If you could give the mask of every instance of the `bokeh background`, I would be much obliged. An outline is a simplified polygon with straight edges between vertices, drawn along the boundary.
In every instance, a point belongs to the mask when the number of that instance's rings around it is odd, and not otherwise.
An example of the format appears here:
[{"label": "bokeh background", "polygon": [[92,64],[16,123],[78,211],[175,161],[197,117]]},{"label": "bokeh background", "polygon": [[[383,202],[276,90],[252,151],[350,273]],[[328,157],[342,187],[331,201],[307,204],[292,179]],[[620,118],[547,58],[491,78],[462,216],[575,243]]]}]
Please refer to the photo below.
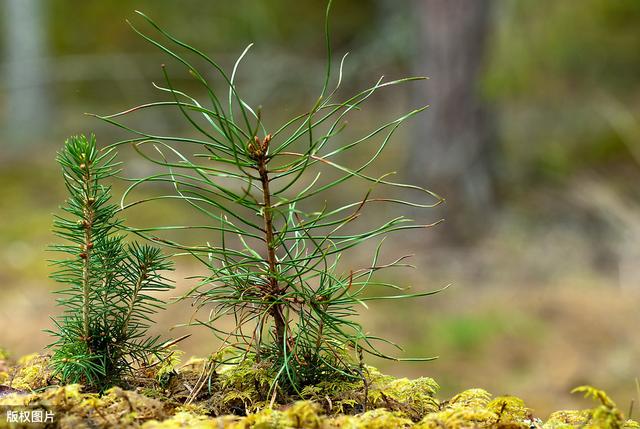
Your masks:
[{"label": "bokeh background", "polygon": [[[608,390],[624,409],[637,395],[635,381],[640,375],[640,43],[640,4],[637,0],[523,1],[453,0],[336,0],[332,14],[332,39],[337,58],[351,51],[345,70],[346,89],[364,88],[383,74],[390,79],[408,75],[428,75],[431,80],[380,94],[349,126],[354,134],[414,107],[430,103],[429,109],[397,134],[379,169],[396,170],[405,180],[428,187],[447,198],[446,206],[412,215],[424,221],[446,218],[446,222],[424,233],[395,237],[387,248],[388,257],[411,250],[417,269],[390,273],[395,281],[426,291],[452,282],[452,287],[440,295],[411,302],[374,305],[362,315],[369,330],[405,345],[404,356],[441,356],[435,363],[370,362],[395,375],[434,377],[442,386],[442,396],[477,385],[498,394],[518,394],[540,415],[581,401],[568,393],[573,386],[589,383]],[[51,339],[41,330],[51,326],[49,318],[55,313],[46,246],[53,241],[50,218],[64,199],[63,183],[53,157],[67,135],[94,130],[103,145],[115,141],[119,132],[83,113],[113,113],[143,102],[163,99],[150,83],[163,81],[160,66],[167,59],[128,28],[125,18],[148,30],[132,10],[141,9],[169,30],[230,66],[248,43],[256,43],[239,77],[243,90],[273,124],[312,105],[321,87],[325,62],[323,32],[324,0],[153,0],[137,1],[5,0],[1,2],[0,146],[0,345],[16,355],[42,350]],[[135,118],[136,125],[177,134],[189,132],[178,114],[158,110]],[[186,207],[168,206],[160,210],[131,215],[131,222],[171,223],[172,218],[190,219],[191,213]],[[190,318],[189,304],[174,305],[159,317],[158,331],[171,336],[185,332],[167,329]],[[199,330],[181,345],[189,354],[206,354],[216,347],[212,334]],[[189,284],[184,278],[203,269],[183,261],[175,274],[179,290]],[[144,164],[132,158],[129,169],[144,172]],[[357,253],[350,257],[359,262],[368,255]]]}]

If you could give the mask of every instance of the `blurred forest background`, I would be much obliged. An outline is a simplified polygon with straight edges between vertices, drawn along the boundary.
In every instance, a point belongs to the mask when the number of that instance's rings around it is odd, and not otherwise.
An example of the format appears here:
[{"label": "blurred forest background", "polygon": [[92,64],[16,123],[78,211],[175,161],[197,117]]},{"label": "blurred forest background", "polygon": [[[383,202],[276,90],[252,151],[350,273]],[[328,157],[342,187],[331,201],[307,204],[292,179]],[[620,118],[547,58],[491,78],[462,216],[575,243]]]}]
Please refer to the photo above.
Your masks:
[{"label": "blurred forest background", "polygon": [[[436,297],[363,309],[363,320],[370,330],[406,346],[405,356],[441,356],[436,362],[415,364],[371,361],[385,372],[407,376],[430,375],[443,385],[443,396],[477,385],[498,394],[517,393],[541,414],[579,401],[567,392],[585,382],[608,390],[624,407],[636,396],[634,379],[640,375],[640,186],[640,1],[627,0],[542,1],[434,0],[336,0],[332,20],[335,60],[349,50],[344,79],[350,89],[364,88],[383,74],[390,79],[410,75],[430,75],[430,80],[383,93],[359,114],[354,133],[424,103],[432,106],[398,133],[380,169],[397,170],[405,180],[422,185],[446,197],[446,206],[411,215],[428,222],[444,217],[446,222],[422,234],[394,238],[386,253],[413,251],[415,270],[393,272],[399,282],[422,290],[454,285]],[[240,86],[251,102],[261,106],[272,124],[310,108],[321,87],[325,61],[322,0],[116,0],[108,1],[34,0],[1,1],[0,164],[0,345],[17,355],[40,350],[51,340],[41,330],[50,326],[49,316],[55,313],[45,247],[55,239],[50,231],[51,217],[64,198],[63,183],[53,157],[67,135],[94,130],[103,145],[118,137],[116,130],[82,113],[108,114],[163,97],[150,83],[163,81],[160,66],[167,59],[128,28],[125,18],[147,29],[132,11],[139,8],[166,28],[230,67],[248,43],[256,42],[240,73]],[[136,118],[140,125],[179,134],[185,125],[178,113],[160,110]],[[186,208],[170,206],[156,212],[132,214],[131,222],[161,224],[192,215]],[[206,354],[216,347],[209,333],[200,330],[181,345],[189,354]],[[172,305],[158,323],[161,332],[190,318],[189,305]],[[174,276],[184,288],[183,278],[201,269],[183,262]],[[146,168],[134,158],[131,170]]]}]

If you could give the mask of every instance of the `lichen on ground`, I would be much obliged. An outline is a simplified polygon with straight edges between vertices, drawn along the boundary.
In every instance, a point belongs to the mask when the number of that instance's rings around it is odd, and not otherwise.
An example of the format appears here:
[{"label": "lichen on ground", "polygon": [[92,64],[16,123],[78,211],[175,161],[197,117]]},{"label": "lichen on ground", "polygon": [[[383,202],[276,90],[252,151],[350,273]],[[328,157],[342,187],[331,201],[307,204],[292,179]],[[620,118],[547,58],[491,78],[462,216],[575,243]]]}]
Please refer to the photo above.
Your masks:
[{"label": "lichen on ground", "polygon": [[[4,351],[0,358],[0,383],[5,390],[0,390],[0,407],[28,407],[56,412],[55,424],[46,427],[69,428],[131,428],[154,429],[166,428],[279,429],[380,429],[389,428],[410,429],[465,429],[488,428],[511,429],[561,429],[584,428],[623,429],[640,428],[637,422],[625,419],[616,405],[603,391],[585,385],[574,390],[596,401],[595,407],[583,410],[565,410],[552,413],[545,423],[537,418],[521,399],[513,396],[494,396],[482,389],[469,389],[444,402],[437,399],[438,384],[433,380],[425,377],[412,380],[384,375],[372,367],[365,367],[364,379],[325,381],[305,388],[297,395],[288,394],[272,384],[273,376],[270,366],[248,359],[239,364],[222,366],[218,364],[220,354],[204,359],[192,358],[181,364],[181,353],[176,351],[167,359],[140,369],[129,381],[128,388],[114,387],[101,394],[84,391],[81,385],[54,386],[55,379],[49,369],[47,356],[33,354],[12,362]],[[0,417],[0,428],[39,427],[10,423]]]}]

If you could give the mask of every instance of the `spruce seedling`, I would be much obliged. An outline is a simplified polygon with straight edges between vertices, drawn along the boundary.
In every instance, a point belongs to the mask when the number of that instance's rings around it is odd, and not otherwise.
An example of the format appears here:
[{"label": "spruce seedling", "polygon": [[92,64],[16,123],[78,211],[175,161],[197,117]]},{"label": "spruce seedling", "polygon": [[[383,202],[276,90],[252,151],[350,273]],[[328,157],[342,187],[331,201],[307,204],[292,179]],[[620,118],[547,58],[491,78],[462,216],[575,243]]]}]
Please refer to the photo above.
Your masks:
[{"label": "spruce seedling", "polygon": [[[382,77],[370,87],[346,99],[337,98],[342,79],[343,57],[334,89],[330,89],[332,76],[329,24],[326,28],[328,59],[322,92],[313,107],[269,132],[260,111],[242,98],[235,82],[238,66],[251,45],[242,53],[230,74],[203,52],[171,35],[142,13],[138,12],[157,32],[157,39],[133,27],[135,31],[178,63],[201,86],[208,99],[200,100],[177,87],[163,64],[164,85],[154,85],[170,97],[165,101],[144,104],[114,115],[97,117],[134,134],[112,146],[130,144],[143,158],[160,167],[161,172],[135,180],[121,199],[123,208],[155,200],[179,200],[195,208],[210,221],[204,225],[185,224],[139,229],[137,233],[202,261],[209,273],[200,277],[199,282],[186,296],[194,298],[198,308],[210,309],[209,316],[193,322],[208,327],[224,343],[241,351],[241,356],[268,362],[274,369],[273,385],[297,393],[302,387],[327,379],[363,377],[362,357],[365,353],[401,361],[379,350],[380,343],[393,343],[368,334],[355,319],[359,307],[373,300],[395,300],[428,296],[438,291],[412,292],[375,278],[374,274],[386,268],[405,266],[405,256],[389,262],[381,262],[381,239],[368,266],[352,270],[340,268],[343,253],[388,233],[432,226],[417,224],[400,215],[369,229],[356,231],[352,225],[368,206],[426,208],[442,203],[442,198],[424,188],[392,181],[389,174],[373,176],[367,170],[382,155],[398,126],[428,107],[423,106],[379,126],[359,138],[336,144],[349,116],[379,90],[425,78],[417,77],[386,81]],[[119,120],[125,114],[174,106],[195,133],[187,136],[161,135],[133,128]],[[329,197],[356,180],[370,184],[361,199],[332,207]],[[172,186],[170,193],[127,202],[130,195],[140,186],[156,183]],[[201,230],[202,242],[195,245],[166,236],[167,231]],[[344,164],[358,147],[376,145],[371,157],[357,167]],[[426,202],[410,202],[399,197],[374,195],[378,188],[419,194]],[[214,82],[195,66],[196,62],[207,64],[218,75]],[[225,329],[219,320],[228,315],[235,321],[234,329]],[[220,84],[227,86],[224,95],[218,89]],[[379,293],[386,288],[392,293]]]},{"label": "spruce seedling", "polygon": [[55,374],[65,383],[83,383],[89,388],[100,390],[119,383],[134,364],[143,362],[151,355],[163,352],[158,337],[147,336],[151,316],[163,307],[163,302],[149,293],[172,289],[170,283],[160,272],[171,269],[172,265],[156,247],[136,243],[126,244],[121,221],[116,218],[118,207],[110,202],[110,188],[102,182],[117,173],[114,150],[102,153],[97,149],[95,137],[76,136],[69,138],[56,158],[61,166],[68,195],[66,203],[62,208],[65,214],[54,218],[54,233],[67,243],[54,245],[53,250],[66,254],[66,258],[53,261],[56,270],[52,276],[56,281],[66,285],[65,289],[58,292],[61,296],[58,302],[65,312],[55,320],[57,330],[51,333],[58,339],[49,346],[53,351],[52,362]]}]

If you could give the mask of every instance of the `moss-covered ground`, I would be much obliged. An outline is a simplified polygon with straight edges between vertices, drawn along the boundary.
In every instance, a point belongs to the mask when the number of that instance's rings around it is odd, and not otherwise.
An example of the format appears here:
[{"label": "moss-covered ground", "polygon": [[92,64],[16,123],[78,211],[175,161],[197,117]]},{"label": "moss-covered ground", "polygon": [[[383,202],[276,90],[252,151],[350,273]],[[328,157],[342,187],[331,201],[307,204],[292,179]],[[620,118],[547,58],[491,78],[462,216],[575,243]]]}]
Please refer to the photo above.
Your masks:
[{"label": "moss-covered ground", "polygon": [[577,388],[576,392],[591,398],[590,409],[557,411],[547,417],[539,416],[516,396],[494,396],[482,389],[466,390],[445,401],[438,397],[438,385],[433,379],[425,377],[414,379],[396,378],[382,374],[372,367],[367,367],[364,379],[328,381],[306,387],[296,395],[287,394],[271,383],[271,367],[248,360],[239,365],[217,366],[215,357],[181,361],[179,351],[167,359],[139,370],[129,381],[127,388],[114,387],[101,394],[84,391],[81,385],[56,385],[48,366],[48,356],[33,354],[13,361],[0,350],[0,407],[4,410],[41,410],[55,413],[54,422],[49,424],[10,423],[4,415],[0,420],[0,428],[38,427],[77,428],[229,428],[233,429],[306,428],[312,429],[349,428],[357,429],[400,428],[430,429],[435,428],[558,428],[640,428],[636,421],[628,420],[616,405],[603,391],[588,387]]}]

